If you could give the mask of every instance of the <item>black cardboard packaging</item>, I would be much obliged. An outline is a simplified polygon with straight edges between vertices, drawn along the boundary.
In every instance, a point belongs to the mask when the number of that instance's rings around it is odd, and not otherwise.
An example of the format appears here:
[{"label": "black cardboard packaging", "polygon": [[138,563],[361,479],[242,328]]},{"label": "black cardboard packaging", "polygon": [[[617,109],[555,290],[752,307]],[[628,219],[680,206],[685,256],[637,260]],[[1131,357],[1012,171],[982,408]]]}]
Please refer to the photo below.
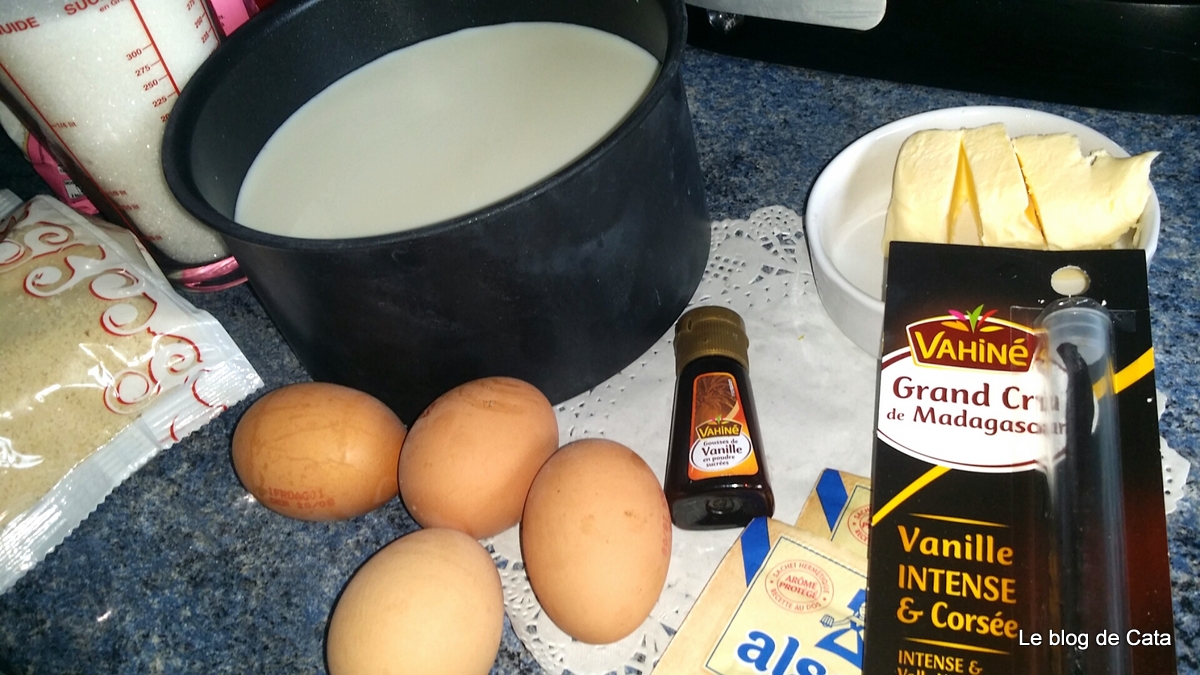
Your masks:
[{"label": "black cardboard packaging", "polygon": [[[864,671],[865,675],[996,675],[1035,673],[1171,675],[1176,665],[1145,257],[1141,250],[1065,252],[904,243],[891,244],[877,400]],[[1046,308],[1083,302],[1098,307],[1091,315],[1106,317],[1105,367],[1068,376],[1067,356],[1058,357]],[[1065,267],[1088,282],[1082,300],[1066,300],[1050,286],[1051,275]],[[1115,461],[1101,472],[1118,487],[1106,490],[1097,477],[1105,447]]]}]

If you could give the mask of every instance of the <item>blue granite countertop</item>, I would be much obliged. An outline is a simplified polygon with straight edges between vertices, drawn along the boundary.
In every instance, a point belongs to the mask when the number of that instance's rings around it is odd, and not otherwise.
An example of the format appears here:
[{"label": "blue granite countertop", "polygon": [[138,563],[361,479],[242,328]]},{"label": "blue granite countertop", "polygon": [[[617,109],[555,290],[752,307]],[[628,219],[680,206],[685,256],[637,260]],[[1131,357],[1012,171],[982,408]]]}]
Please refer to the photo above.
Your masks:
[{"label": "blue granite countertop", "polygon": [[[324,632],[334,599],[356,566],[386,543],[416,527],[397,499],[365,517],[342,523],[306,523],[279,517],[247,498],[232,469],[229,453],[232,431],[247,403],[242,403],[151,462],[121,486],[66,541],[0,599],[0,668],[23,674],[116,673],[324,673]],[[1150,275],[1158,386],[1169,398],[1161,429],[1169,444],[1200,469],[1200,287],[1200,117],[1123,113],[932,89],[746,61],[688,49],[684,73],[713,218],[744,218],[760,206],[781,204],[803,213],[808,191],[821,168],[855,138],[887,122],[930,109],[977,104],[1017,105],[1047,111],[1090,125],[1131,151],[1162,150],[1152,172],[1163,214],[1162,236]],[[1179,673],[1200,673],[1200,500],[1194,476],[1168,525]],[[308,378],[248,288],[192,298],[223,323],[266,381],[267,389]],[[10,147],[0,160],[0,184],[26,196],[47,191]],[[507,628],[493,674],[542,672],[511,631]]]}]

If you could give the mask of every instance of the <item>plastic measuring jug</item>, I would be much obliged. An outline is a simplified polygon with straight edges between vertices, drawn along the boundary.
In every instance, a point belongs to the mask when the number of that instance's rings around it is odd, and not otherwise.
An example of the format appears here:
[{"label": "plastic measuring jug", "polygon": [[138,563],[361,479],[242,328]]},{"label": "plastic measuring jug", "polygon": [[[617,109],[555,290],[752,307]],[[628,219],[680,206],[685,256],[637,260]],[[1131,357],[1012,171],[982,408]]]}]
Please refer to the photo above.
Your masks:
[{"label": "plastic measuring jug", "polygon": [[5,0],[0,6],[0,94],[27,127],[47,145],[105,217],[136,232],[174,283],[197,290],[222,288],[241,281],[236,264],[218,234],[186,213],[176,202],[163,177],[161,158],[162,132],[175,100],[189,78],[219,44],[215,23],[203,0]]}]

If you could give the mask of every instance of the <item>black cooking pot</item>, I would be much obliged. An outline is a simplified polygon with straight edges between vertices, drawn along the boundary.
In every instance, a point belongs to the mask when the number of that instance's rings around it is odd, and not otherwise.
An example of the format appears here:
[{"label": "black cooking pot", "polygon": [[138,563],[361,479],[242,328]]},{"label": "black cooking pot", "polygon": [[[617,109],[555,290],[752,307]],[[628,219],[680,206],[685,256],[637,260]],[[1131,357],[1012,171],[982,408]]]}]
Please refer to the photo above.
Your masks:
[{"label": "black cooking pot", "polygon": [[[163,157],[166,180],[183,207],[221,233],[274,322],[313,378],[358,388],[381,398],[409,424],[436,396],[458,384],[481,376],[504,375],[526,379],[557,403],[597,385],[636,359],[671,326],[694,292],[706,263],[710,233],[699,165],[680,69],[686,29],[683,4],[676,0],[302,0],[277,3],[242,27],[203,64],[180,95],[165,130]],[[572,165],[517,195],[472,214],[409,231],[365,238],[317,240],[278,236],[245,228],[232,220],[240,186],[253,160],[275,130],[298,108],[338,78],[393,50],[462,28],[514,21],[558,21],[599,28],[642,46],[661,62],[661,70],[646,97],[613,133]]]}]

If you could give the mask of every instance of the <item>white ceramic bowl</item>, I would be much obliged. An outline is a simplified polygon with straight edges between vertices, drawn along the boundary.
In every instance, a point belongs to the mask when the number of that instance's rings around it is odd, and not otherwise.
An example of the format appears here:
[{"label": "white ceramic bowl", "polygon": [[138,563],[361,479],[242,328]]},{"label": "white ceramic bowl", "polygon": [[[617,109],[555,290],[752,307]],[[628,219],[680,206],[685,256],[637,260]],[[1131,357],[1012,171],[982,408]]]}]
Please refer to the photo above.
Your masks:
[{"label": "white ceramic bowl", "polygon": [[[833,159],[816,180],[808,199],[804,221],[817,289],[823,305],[839,329],[864,351],[877,356],[883,317],[884,260],[882,243],[885,215],[890,199],[893,171],[902,141],[918,130],[936,128],[970,128],[998,122],[1005,123],[1010,136],[1066,132],[1076,135],[1085,154],[1101,148],[1118,157],[1130,156],[1120,145],[1091,128],[1059,116],[1038,111],[1012,107],[974,106],[936,110],[904,118],[879,128],[853,142]],[[1125,241],[1117,245],[1145,248],[1148,264],[1156,249],[1160,226],[1159,201],[1153,189],[1138,227],[1139,241]]]}]

